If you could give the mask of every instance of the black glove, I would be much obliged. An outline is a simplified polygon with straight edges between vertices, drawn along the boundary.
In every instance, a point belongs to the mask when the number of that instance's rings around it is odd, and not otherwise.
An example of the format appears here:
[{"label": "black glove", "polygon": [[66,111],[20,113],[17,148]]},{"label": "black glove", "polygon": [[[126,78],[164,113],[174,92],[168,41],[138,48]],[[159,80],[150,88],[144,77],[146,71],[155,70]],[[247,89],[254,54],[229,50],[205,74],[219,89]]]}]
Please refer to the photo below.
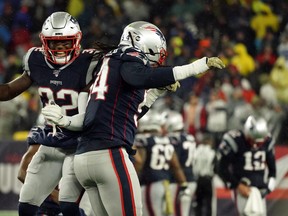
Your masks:
[{"label": "black glove", "polygon": [[179,191],[178,198],[180,199],[184,198],[185,200],[185,197],[191,197],[191,191],[188,187],[188,184],[187,183],[183,183],[183,185],[182,183],[179,189]]},{"label": "black glove", "polygon": [[259,189],[260,193],[263,199],[264,197],[265,199],[266,195],[268,195],[271,191],[267,188],[261,188],[263,189]]}]

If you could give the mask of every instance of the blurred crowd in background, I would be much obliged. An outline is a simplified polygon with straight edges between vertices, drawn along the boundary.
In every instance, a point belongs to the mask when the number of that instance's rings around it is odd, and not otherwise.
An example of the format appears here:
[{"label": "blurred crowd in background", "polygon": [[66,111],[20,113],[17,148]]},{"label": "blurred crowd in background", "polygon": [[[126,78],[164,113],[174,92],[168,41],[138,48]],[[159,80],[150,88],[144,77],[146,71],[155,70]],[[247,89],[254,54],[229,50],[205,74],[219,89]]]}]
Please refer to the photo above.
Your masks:
[{"label": "blurred crowd in background", "polygon": [[[288,97],[288,0],[155,0],[20,0],[0,0],[0,83],[6,83],[18,76],[22,73],[22,57],[31,46],[41,46],[39,35],[43,22],[54,11],[67,11],[78,20],[83,34],[82,48],[91,48],[96,41],[117,45],[123,28],[130,22],[141,20],[149,21],[158,26],[166,36],[168,48],[168,54],[167,65],[182,65],[193,61],[204,56],[219,56],[227,66],[225,70],[208,72],[204,75],[187,79],[181,82],[181,88],[175,93],[169,93],[161,98],[153,105],[155,109],[163,110],[168,108],[183,113],[186,130],[200,140],[203,133],[212,133],[216,142],[226,130],[235,129],[241,129],[244,121],[250,114],[261,115],[267,120],[270,128],[279,145],[287,143],[288,137],[287,129]],[[31,87],[27,92],[10,101],[0,103],[0,140],[15,139],[15,132],[26,131],[36,124],[39,112],[42,106],[39,101],[37,89]]]}]

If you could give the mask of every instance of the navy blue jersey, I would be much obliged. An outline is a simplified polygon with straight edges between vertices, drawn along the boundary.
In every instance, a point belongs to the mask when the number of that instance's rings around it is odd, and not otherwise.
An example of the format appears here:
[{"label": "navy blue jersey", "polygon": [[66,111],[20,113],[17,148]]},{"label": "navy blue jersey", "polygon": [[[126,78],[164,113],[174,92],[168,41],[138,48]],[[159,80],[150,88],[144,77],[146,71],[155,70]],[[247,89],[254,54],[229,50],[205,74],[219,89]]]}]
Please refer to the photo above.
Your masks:
[{"label": "navy blue jersey", "polygon": [[275,157],[274,152],[274,141],[271,137],[267,137],[263,145],[258,148],[253,148],[246,140],[242,131],[240,130],[231,130],[224,134],[222,141],[219,146],[218,151],[218,173],[224,181],[228,187],[232,188],[236,188],[242,178],[246,178],[250,181],[250,185],[259,188],[267,188],[267,182],[265,178],[265,172],[268,171],[268,177],[275,177],[276,173]]},{"label": "navy blue jersey", "polygon": [[35,126],[31,128],[27,137],[27,141],[28,145],[35,145],[39,144],[52,147],[60,147],[64,149],[75,149],[77,145],[77,140],[80,135],[81,132],[65,130],[65,131],[61,129],[61,128],[57,126],[57,131],[55,135],[53,135],[52,130],[53,129],[49,126],[41,127],[43,126]]},{"label": "navy blue jersey", "polygon": [[[63,215],[60,208],[59,204],[55,203],[50,197],[51,196],[48,196],[41,205],[38,210],[36,214],[36,216],[63,216]],[[83,209],[80,208],[79,211],[80,211],[79,214],[81,216],[86,216],[86,214]]]},{"label": "navy blue jersey", "polygon": [[62,215],[59,204],[55,203],[50,197],[51,196],[48,196],[41,205],[38,210],[36,216],[55,216]]},{"label": "navy blue jersey", "polygon": [[174,147],[171,143],[168,137],[164,137],[151,135],[152,136],[136,136],[135,143],[134,143],[138,150],[140,148],[145,148],[146,156],[143,168],[141,172],[140,181],[141,184],[144,185],[148,184],[162,180],[170,180],[171,171],[170,170],[170,162],[175,151]]},{"label": "navy blue jersey", "polygon": [[[174,147],[178,157],[180,163],[184,173],[188,182],[194,181],[193,169],[192,165],[196,147],[196,144],[194,136],[190,134],[188,134],[184,132],[176,132],[168,135],[169,138],[171,143]],[[172,174],[171,179],[172,177],[171,182],[175,182],[175,180]]]},{"label": "navy blue jersey", "polygon": [[[33,85],[38,86],[38,91],[43,107],[51,101],[53,101],[65,111],[67,116],[72,116],[78,113],[78,97],[80,92],[84,90],[93,79],[96,65],[97,65],[100,55],[97,55],[97,51],[93,49],[85,50],[81,51],[80,55],[71,63],[64,65],[54,65],[47,61],[42,52],[43,52],[42,48],[32,47],[23,58],[23,66],[24,70],[29,76],[33,82]],[[56,147],[63,147],[62,142],[55,142],[51,143],[48,135],[52,130],[51,126],[48,126],[39,136],[35,136],[36,131],[34,131],[34,135],[33,142],[39,143],[44,145],[48,145]],[[76,132],[72,132],[63,128],[59,130],[65,137],[66,142],[70,135],[73,137],[72,146],[76,147],[77,143],[75,138],[80,133]],[[43,132],[48,133],[43,137]],[[67,146],[67,143],[64,145]]]},{"label": "navy blue jersey", "polygon": [[81,153],[89,151],[119,147],[125,147],[130,153],[133,144],[137,127],[137,118],[141,109],[140,105],[144,99],[145,89],[169,85],[175,82],[172,69],[171,67],[155,68],[148,67],[146,56],[138,50],[131,48],[119,48],[109,53],[104,57],[102,65],[94,83],[91,87],[89,100],[84,121],[84,129],[78,145],[77,153]]}]

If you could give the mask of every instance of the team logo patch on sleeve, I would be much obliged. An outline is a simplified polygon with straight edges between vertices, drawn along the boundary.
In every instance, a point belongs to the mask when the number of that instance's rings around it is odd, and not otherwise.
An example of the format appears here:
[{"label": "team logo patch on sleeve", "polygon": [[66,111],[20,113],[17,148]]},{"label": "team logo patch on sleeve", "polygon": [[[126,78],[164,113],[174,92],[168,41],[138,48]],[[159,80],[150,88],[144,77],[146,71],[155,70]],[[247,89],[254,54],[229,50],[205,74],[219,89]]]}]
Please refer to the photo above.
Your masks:
[{"label": "team logo patch on sleeve", "polygon": [[130,56],[131,57],[135,57],[139,59],[143,62],[144,62],[145,65],[147,63],[145,55],[139,52],[133,51],[135,52],[128,52],[125,54],[129,57]]},{"label": "team logo patch on sleeve", "polygon": [[130,52],[126,54],[132,56],[134,57],[137,57],[142,59],[142,58],[139,52]]}]

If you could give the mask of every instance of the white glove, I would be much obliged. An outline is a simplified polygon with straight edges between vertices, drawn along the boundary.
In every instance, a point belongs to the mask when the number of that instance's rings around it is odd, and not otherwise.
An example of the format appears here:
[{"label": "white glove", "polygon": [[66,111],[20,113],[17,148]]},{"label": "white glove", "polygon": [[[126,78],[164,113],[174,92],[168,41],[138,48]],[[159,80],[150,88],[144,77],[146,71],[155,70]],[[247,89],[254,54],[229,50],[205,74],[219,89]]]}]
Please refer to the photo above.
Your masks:
[{"label": "white glove", "polygon": [[276,187],[276,179],[274,177],[270,177],[268,180],[268,188],[270,192],[274,191],[274,190]]},{"label": "white glove", "polygon": [[62,110],[61,107],[56,104],[50,105],[52,104],[48,105],[46,105],[43,109],[42,107],[42,112],[41,112],[45,119],[46,120],[50,123],[52,122],[52,123],[61,127],[68,127],[71,123],[71,122],[68,118],[68,117],[62,114]]},{"label": "white glove", "polygon": [[149,108],[151,107],[154,102],[155,102],[157,98],[163,95],[166,91],[165,89],[160,89],[152,88],[154,89],[149,89],[147,92],[146,99],[140,106],[140,107],[145,106],[147,106]]},{"label": "white glove", "polygon": [[207,65],[209,68],[214,67],[221,69],[225,68],[225,65],[220,58],[216,57],[210,57],[209,59],[208,57],[207,64]]}]

